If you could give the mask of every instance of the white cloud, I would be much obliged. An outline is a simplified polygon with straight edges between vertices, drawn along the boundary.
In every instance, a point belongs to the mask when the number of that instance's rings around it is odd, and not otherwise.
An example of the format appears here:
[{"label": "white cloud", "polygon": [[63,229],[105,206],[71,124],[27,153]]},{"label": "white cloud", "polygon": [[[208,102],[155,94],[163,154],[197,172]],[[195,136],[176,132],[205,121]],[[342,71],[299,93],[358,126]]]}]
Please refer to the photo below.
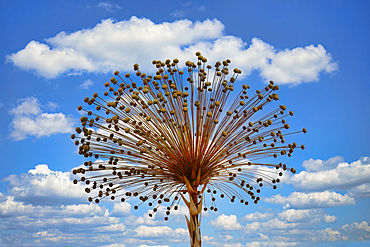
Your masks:
[{"label": "white cloud", "polygon": [[256,212],[254,213],[248,214],[244,216],[244,219],[247,221],[258,221],[263,220],[270,219],[275,215],[272,213],[264,213]]},{"label": "white cloud", "polygon": [[126,245],[124,244],[113,243],[113,244],[98,246],[101,247],[126,247]]},{"label": "white cloud", "polygon": [[368,232],[370,232],[370,226],[368,222],[364,221],[363,221],[360,223],[355,222],[350,225],[349,224],[345,224],[345,225],[341,227],[347,232],[351,232],[355,230],[360,230]]},{"label": "white cloud", "polygon": [[24,205],[24,203],[20,202],[14,201],[14,197],[10,196],[9,195],[6,199],[6,201],[0,203],[0,210],[1,216],[10,216],[24,214],[26,213],[27,214],[33,211],[34,207],[31,205]]},{"label": "white cloud", "polygon": [[326,162],[320,159],[313,160],[315,159],[311,158],[310,159],[303,162],[302,167],[303,167],[309,172],[316,172],[321,171],[330,170],[337,167],[338,164],[344,162],[344,158],[340,156],[330,157]]},{"label": "white cloud", "polygon": [[37,72],[37,74],[46,78],[51,79],[57,77],[59,74],[70,71],[80,71],[78,72],[86,71],[90,71],[95,70],[90,60],[81,53],[70,48],[57,48],[53,49],[47,45],[35,41],[31,41],[24,49],[17,52],[17,53],[7,57],[7,61],[11,61],[17,66],[25,70],[33,70]]},{"label": "white cloud", "polygon": [[166,236],[179,237],[184,237],[188,235],[188,231],[182,228],[178,228],[174,230],[171,228],[167,226],[155,226],[151,227],[143,225],[142,225],[133,230],[136,232],[137,236],[144,237],[162,237]]},{"label": "white cloud", "polygon": [[61,216],[66,218],[71,216],[78,217],[99,215],[103,215],[106,210],[105,208],[94,204],[77,204],[71,205],[49,206],[35,206],[31,204],[26,204],[23,202],[17,201],[14,196],[8,196],[0,201],[0,215],[3,217],[14,217],[12,218],[21,217],[26,215],[39,218],[46,217],[57,217]]},{"label": "white cloud", "polygon": [[[298,190],[325,190],[332,189],[345,190],[366,183],[370,183],[370,157],[365,157],[351,163],[339,162],[343,160],[339,157],[334,157],[326,162],[310,160],[307,162],[314,165],[308,165],[307,163],[303,163],[311,170],[316,169],[320,170],[316,172],[309,172],[303,171],[291,177],[287,183],[292,185]],[[321,165],[316,164],[324,164],[326,163],[338,164],[335,168],[327,170],[323,169]]]},{"label": "white cloud", "polygon": [[275,218],[265,222],[255,222],[248,224],[246,224],[244,228],[247,233],[251,233],[260,231],[267,232],[265,231],[280,230],[294,229],[296,228],[301,224],[297,223],[293,223],[285,221],[280,220],[276,218]]},{"label": "white cloud", "polygon": [[[132,19],[114,22],[111,18],[104,20],[93,28],[80,30],[69,34],[61,32],[55,36],[45,40],[46,44],[32,41],[22,50],[7,56],[7,61],[25,70],[35,71],[39,75],[50,79],[66,73],[77,74],[85,72],[104,73],[115,70],[132,71],[133,63],[139,63],[142,71],[149,73],[156,69],[150,64],[153,59],[161,60],[177,58],[181,60],[180,67],[187,61],[195,59],[194,53],[199,50],[212,63],[218,60],[224,60],[228,58],[232,59],[232,66],[240,68],[243,72],[241,76],[247,76],[257,69],[264,81],[273,80],[278,83],[295,85],[305,82],[318,81],[321,72],[332,73],[337,70],[338,64],[333,61],[331,56],[322,45],[315,46],[311,45],[289,49],[279,50],[257,38],[253,38],[249,48],[242,39],[231,35],[227,36],[223,34],[225,27],[218,19],[193,22],[186,20],[180,20],[155,24],[150,19],[131,17]],[[185,15],[184,11],[178,10],[170,14],[178,16]]]},{"label": "white cloud", "polygon": [[1,109],[4,105],[4,104],[0,102],[0,107]]},{"label": "white cloud", "polygon": [[122,216],[129,215],[131,210],[131,205],[129,203],[125,202],[121,203],[114,203],[113,209],[112,211],[112,215],[118,216]]},{"label": "white cloud", "polygon": [[355,199],[350,197],[346,194],[344,196],[340,194],[333,191],[324,191],[322,192],[314,192],[310,193],[294,192],[286,197],[280,195],[280,194],[267,198],[263,199],[264,201],[275,204],[285,204],[286,209],[290,207],[297,208],[319,208],[330,207],[351,205],[355,205]]},{"label": "white cloud", "polygon": [[[318,229],[316,224],[308,224],[303,221],[300,223],[291,223],[277,219],[273,219],[266,222],[259,223],[259,222],[248,224],[244,227],[247,239],[253,244],[248,244],[245,246],[296,246],[294,245],[303,246],[311,246],[313,242],[340,242],[349,240],[354,241],[363,240],[369,238],[370,227],[369,222],[364,221],[360,223],[354,222],[351,224],[346,224],[335,229],[331,228]],[[269,237],[268,241],[259,242],[253,240],[263,240],[264,235]],[[247,236],[254,236],[251,238]]]},{"label": "white cloud", "polygon": [[18,101],[20,104],[16,107],[10,110],[9,113],[13,115],[39,115],[42,111],[40,107],[41,107],[41,105],[37,98],[33,97],[29,97],[18,100]]},{"label": "white cloud", "polygon": [[118,231],[123,232],[126,228],[126,226],[122,223],[118,223],[120,224],[114,224],[106,226],[96,228],[96,231],[100,231],[104,232],[107,231],[109,232],[114,231],[112,232]]},{"label": "white cloud", "polygon": [[299,210],[293,209],[289,209],[279,213],[278,218],[290,222],[314,222],[312,223],[320,222],[322,218],[326,224],[327,223],[335,222],[337,218],[336,216],[331,216],[326,214],[324,210],[320,209],[297,209]]},{"label": "white cloud", "polygon": [[90,79],[86,80],[83,82],[84,83],[79,86],[82,88],[88,90],[90,86],[91,86],[95,83]]},{"label": "white cloud", "polygon": [[343,236],[339,231],[334,230],[331,228],[327,228],[323,230],[319,230],[316,235],[312,237],[312,240],[315,242],[331,242],[343,240],[348,240],[348,237]]},{"label": "white cloud", "polygon": [[37,205],[42,204],[56,205],[57,204],[67,204],[71,202],[82,201],[86,201],[87,195],[84,191],[84,186],[80,184],[76,185],[72,183],[71,174],[70,172],[53,171],[49,169],[47,165],[41,164],[30,170],[25,174],[15,175],[11,175],[5,178],[4,181],[8,181],[8,192],[18,200],[20,200]]},{"label": "white cloud", "polygon": [[150,245],[142,244],[137,247],[171,247],[168,245]]},{"label": "white cloud", "polygon": [[[71,117],[67,116],[62,113],[43,113],[41,109],[42,106],[38,100],[34,97],[27,97],[19,100],[19,105],[9,111],[10,115],[14,115],[13,121],[11,123],[12,133],[11,131],[10,137],[16,141],[26,139],[28,135],[39,137],[45,136],[49,136],[53,134],[62,133],[69,133],[73,132],[74,121]],[[44,107],[53,110],[59,106],[55,103],[50,102]]]},{"label": "white cloud", "polygon": [[214,220],[210,221],[210,224],[215,227],[219,229],[226,230],[238,230],[243,228],[241,224],[237,221],[237,219],[236,215],[232,215],[228,216],[224,214],[223,214],[219,216]]},{"label": "white cloud", "polygon": [[99,2],[96,6],[96,7],[105,9],[106,11],[111,13],[118,9],[122,9],[122,7],[121,6],[117,4],[113,4],[108,1],[109,2]]},{"label": "white cloud", "polygon": [[363,198],[370,197],[370,183],[365,183],[367,184],[363,184],[350,189],[348,192],[348,195],[352,197],[359,198]]},{"label": "white cloud", "polygon": [[324,215],[324,218],[323,219],[325,223],[334,223],[337,219],[338,218],[334,215]]},{"label": "white cloud", "polygon": [[292,246],[296,246],[300,244],[299,242],[288,242],[278,241],[272,240],[274,241],[264,241],[262,242],[258,241],[254,241],[246,244],[246,247],[260,247],[264,246],[273,247],[283,247]]},{"label": "white cloud", "polygon": [[270,220],[262,223],[262,226],[267,229],[294,229],[299,224],[297,223],[291,223],[284,221],[282,221],[278,219],[272,219]]}]

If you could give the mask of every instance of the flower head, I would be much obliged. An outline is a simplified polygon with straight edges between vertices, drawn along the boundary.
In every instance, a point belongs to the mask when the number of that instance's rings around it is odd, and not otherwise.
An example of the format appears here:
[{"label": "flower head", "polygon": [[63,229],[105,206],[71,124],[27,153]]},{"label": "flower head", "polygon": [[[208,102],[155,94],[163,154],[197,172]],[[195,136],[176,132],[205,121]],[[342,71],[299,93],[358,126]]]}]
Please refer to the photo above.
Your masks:
[{"label": "flower head", "polygon": [[[106,197],[123,201],[129,197],[138,197],[141,202],[135,209],[144,203],[152,207],[155,213],[160,205],[167,204],[167,216],[172,208],[176,210],[181,199],[188,203],[182,194],[190,193],[191,201],[198,205],[202,202],[204,192],[208,192],[212,202],[211,210],[218,211],[215,204],[216,196],[227,197],[233,202],[237,200],[246,205],[250,202],[258,203],[260,188],[266,184],[275,189],[281,175],[288,169],[284,163],[268,164],[256,162],[263,158],[285,155],[290,156],[296,148],[304,149],[303,145],[299,146],[295,143],[285,144],[284,136],[305,131],[289,132],[289,126],[285,119],[293,115],[292,111],[287,112],[285,105],[280,105],[271,111],[263,112],[266,106],[280,99],[276,93],[279,87],[272,82],[260,90],[250,93],[248,85],[242,85],[240,92],[234,92],[234,85],[241,70],[237,69],[229,70],[230,60],[215,63],[213,70],[211,65],[207,65],[207,59],[197,52],[197,62],[185,62],[187,73],[180,69],[178,60],[152,61],[157,70],[154,77],[141,72],[138,64],[133,65],[136,76],[135,82],[129,73],[121,77],[118,71],[114,72],[115,77],[104,84],[107,89],[103,97],[95,93],[92,98],[85,98],[86,107],[79,106],[77,110],[84,111],[87,116],[81,117],[82,128],[76,127],[77,135],[73,134],[72,138],[79,147],[79,153],[90,160],[85,162],[86,167],[73,170],[74,174],[81,173],[80,181],[87,185],[86,192],[93,195],[88,200],[97,202]],[[294,168],[290,168],[290,172],[295,172]],[[93,162],[91,158],[99,159]]]}]

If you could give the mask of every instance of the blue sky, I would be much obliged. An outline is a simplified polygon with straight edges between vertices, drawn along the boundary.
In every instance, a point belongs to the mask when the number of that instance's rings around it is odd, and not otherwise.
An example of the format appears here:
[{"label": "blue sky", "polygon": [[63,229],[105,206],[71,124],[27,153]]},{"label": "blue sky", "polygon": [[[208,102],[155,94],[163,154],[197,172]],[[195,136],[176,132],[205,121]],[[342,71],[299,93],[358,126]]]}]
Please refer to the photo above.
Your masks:
[{"label": "blue sky", "polygon": [[290,159],[280,158],[298,171],[295,175],[285,176],[278,190],[264,190],[260,204],[247,207],[220,201],[218,212],[204,214],[202,222],[203,246],[368,246],[370,237],[370,215],[368,208],[370,200],[369,89],[367,81],[369,77],[370,5],[368,1],[291,1],[105,1],[4,1],[0,3],[1,18],[0,63],[1,86],[0,95],[0,141],[2,160],[0,175],[0,246],[74,246],[78,245],[119,247],[126,246],[188,246],[188,238],[183,208],[167,222],[162,221],[163,211],[154,220],[147,217],[148,208],[142,206],[137,212],[131,207],[136,202],[88,204],[83,186],[72,184],[71,170],[84,162],[69,138],[81,116],[76,109],[85,97],[104,90],[103,84],[112,77],[112,72],[117,69],[124,73],[132,71],[132,65],[137,62],[148,73],[153,73],[152,60],[178,57],[183,64],[188,59],[193,60],[195,51],[200,50],[211,64],[218,60],[231,59],[232,65],[243,70],[242,77],[236,85],[249,84],[253,90],[264,87],[269,80],[274,80],[280,87],[279,100],[295,113],[289,124],[296,129],[306,127],[309,133],[294,136],[296,143],[305,143],[306,149],[295,153]]}]

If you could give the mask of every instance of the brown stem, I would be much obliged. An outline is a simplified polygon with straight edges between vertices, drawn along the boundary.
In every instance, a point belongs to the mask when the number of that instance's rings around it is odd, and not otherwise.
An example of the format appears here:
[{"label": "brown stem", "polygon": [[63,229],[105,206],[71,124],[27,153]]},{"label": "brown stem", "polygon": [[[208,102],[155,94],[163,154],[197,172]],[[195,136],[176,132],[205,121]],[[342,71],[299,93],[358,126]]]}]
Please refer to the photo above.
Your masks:
[{"label": "brown stem", "polygon": [[191,224],[193,224],[193,228],[191,233],[189,228],[190,238],[190,246],[193,247],[201,247],[201,241],[200,224],[200,220],[201,216],[202,215],[198,214],[190,217]]},{"label": "brown stem", "polygon": [[[189,221],[185,215],[187,222],[190,238],[190,246],[193,247],[201,247],[201,238],[200,227],[201,213],[193,214],[192,213],[189,206],[189,213],[190,217]],[[198,195],[199,194],[195,193],[191,195],[190,204],[191,202],[191,201],[195,204],[197,208],[203,206],[198,204]],[[194,191],[197,191],[197,187],[193,187]]]}]

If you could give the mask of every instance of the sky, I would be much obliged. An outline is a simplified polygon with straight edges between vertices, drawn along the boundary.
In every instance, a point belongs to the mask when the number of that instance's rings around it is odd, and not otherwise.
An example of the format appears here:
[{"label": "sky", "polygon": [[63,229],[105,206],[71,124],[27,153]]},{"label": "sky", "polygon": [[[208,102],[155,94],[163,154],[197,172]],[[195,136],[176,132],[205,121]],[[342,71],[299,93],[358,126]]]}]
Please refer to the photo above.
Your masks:
[{"label": "sky", "polygon": [[177,213],[172,214],[168,222],[163,221],[164,211],[160,210],[154,219],[148,217],[149,207],[133,208],[135,201],[88,203],[83,184],[74,185],[71,170],[82,165],[85,160],[79,156],[70,138],[82,115],[76,110],[86,96],[90,97],[95,92],[104,93],[104,83],[112,77],[114,71],[131,72],[133,63],[139,63],[142,70],[149,74],[156,72],[150,61],[154,59],[178,58],[183,65],[186,60],[194,60],[196,51],[201,51],[212,65],[219,60],[231,59],[231,66],[243,70],[235,86],[249,84],[253,90],[263,88],[271,79],[280,86],[279,101],[295,113],[289,123],[293,129],[307,128],[308,133],[294,135],[294,140],[305,145],[305,150],[295,152],[290,159],[282,157],[282,161],[295,168],[297,173],[284,176],[278,190],[266,189],[261,195],[261,203],[248,206],[220,201],[218,212],[204,213],[202,217],[202,246],[370,246],[370,148],[369,141],[370,101],[368,84],[370,61],[370,1],[329,0],[325,1],[284,0],[278,1],[165,1],[22,1],[0,1],[0,79],[0,149],[2,159],[0,173],[0,246],[62,246],[149,247],[188,246],[189,242],[185,219],[186,207],[182,205]]}]

